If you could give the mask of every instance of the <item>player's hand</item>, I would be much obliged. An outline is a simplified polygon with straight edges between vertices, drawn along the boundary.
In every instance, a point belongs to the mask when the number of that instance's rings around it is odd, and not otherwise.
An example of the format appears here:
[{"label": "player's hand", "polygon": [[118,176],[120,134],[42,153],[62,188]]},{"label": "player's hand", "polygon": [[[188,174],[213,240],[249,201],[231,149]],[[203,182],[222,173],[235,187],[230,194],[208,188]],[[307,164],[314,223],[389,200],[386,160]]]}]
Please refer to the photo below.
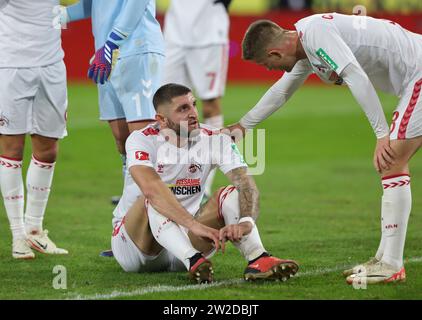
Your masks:
[{"label": "player's hand", "polygon": [[232,140],[235,142],[237,142],[244,138],[246,134],[246,128],[243,127],[239,124],[241,123],[237,123],[233,124],[221,129],[220,132],[231,136]]},{"label": "player's hand", "polygon": [[[197,236],[211,240],[214,244],[214,246],[218,252],[219,248],[220,250],[219,231],[213,228],[204,225],[194,220],[192,224],[189,228],[190,231]],[[223,247],[221,247],[224,253],[224,245],[221,246]]]},{"label": "player's hand", "polygon": [[233,224],[225,226],[219,230],[219,239],[222,243],[222,247],[225,246],[225,241],[228,240],[235,242],[239,241],[243,238],[242,237],[248,234],[252,231],[253,226],[252,223],[248,222],[244,222],[237,224]]},{"label": "player's hand", "polygon": [[119,54],[119,46],[116,40],[114,41],[115,37],[118,41],[122,41],[123,39],[113,32],[111,32],[110,36],[103,47],[97,50],[95,54],[94,59],[90,62],[90,66],[88,72],[88,77],[92,79],[96,83],[104,84],[105,82],[109,80],[112,71],[117,61]]},{"label": "player's hand", "polygon": [[385,137],[381,138],[377,140],[377,142],[374,154],[373,162],[377,172],[381,173],[384,170],[389,170],[392,165],[394,164],[395,156],[396,156],[394,151],[390,146],[390,139],[388,135]]}]

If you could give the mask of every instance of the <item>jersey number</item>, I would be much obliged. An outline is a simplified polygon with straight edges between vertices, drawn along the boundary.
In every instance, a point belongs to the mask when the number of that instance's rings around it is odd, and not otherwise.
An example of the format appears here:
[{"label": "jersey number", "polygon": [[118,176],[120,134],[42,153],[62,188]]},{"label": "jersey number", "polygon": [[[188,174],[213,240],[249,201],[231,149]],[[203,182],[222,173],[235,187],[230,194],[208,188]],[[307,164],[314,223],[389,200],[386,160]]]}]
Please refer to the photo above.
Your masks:
[{"label": "jersey number", "polygon": [[206,75],[206,76],[211,78],[210,83],[209,90],[213,90],[215,84],[216,76],[216,72],[208,72]]}]

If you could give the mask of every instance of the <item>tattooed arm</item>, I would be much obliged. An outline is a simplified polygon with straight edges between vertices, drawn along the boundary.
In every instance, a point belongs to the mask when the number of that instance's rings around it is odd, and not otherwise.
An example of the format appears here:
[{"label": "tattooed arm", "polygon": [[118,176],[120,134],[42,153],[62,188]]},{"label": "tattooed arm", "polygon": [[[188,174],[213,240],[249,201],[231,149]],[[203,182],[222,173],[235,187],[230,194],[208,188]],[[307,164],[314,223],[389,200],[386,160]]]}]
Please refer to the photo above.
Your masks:
[{"label": "tattooed arm", "polygon": [[247,167],[240,167],[227,172],[226,175],[237,189],[239,196],[239,223],[235,224],[227,225],[220,229],[220,241],[224,242],[227,239],[231,241],[240,241],[242,237],[250,233],[254,227],[254,223],[259,215],[259,192],[253,178],[247,175]]},{"label": "tattooed arm", "polygon": [[239,194],[240,219],[244,217],[252,217],[256,221],[259,215],[259,193],[258,189],[254,180],[251,176],[247,175],[247,167],[241,167],[229,171],[226,175],[232,183],[236,188]]}]

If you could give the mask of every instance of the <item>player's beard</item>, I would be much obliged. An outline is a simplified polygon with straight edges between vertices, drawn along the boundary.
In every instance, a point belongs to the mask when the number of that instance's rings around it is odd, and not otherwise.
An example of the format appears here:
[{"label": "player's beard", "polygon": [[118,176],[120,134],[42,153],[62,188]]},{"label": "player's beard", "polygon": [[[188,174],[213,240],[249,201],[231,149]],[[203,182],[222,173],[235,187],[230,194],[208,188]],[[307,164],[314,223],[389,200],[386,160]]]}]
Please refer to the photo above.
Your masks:
[{"label": "player's beard", "polygon": [[182,138],[188,138],[189,134],[187,123],[186,121],[181,121],[182,125],[179,124],[174,122],[169,119],[167,119],[167,124],[168,128],[172,129],[176,134],[178,136]]},{"label": "player's beard", "polygon": [[179,123],[174,122],[169,119],[167,119],[168,123],[167,124],[168,128],[172,129],[176,134],[178,136],[181,138],[189,138],[192,136],[196,136],[199,128],[195,128],[191,130],[189,128],[189,122],[187,121],[183,121]]}]

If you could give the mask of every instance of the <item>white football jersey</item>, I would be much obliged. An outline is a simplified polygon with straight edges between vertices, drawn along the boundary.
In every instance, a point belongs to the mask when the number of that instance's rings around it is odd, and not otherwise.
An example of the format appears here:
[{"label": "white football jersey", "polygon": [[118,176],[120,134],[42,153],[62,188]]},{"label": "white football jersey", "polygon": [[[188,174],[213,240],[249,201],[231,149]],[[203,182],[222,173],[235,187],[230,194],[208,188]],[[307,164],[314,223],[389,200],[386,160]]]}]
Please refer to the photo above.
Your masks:
[{"label": "white football jersey", "polygon": [[0,67],[7,68],[26,68],[46,66],[56,63],[63,59],[64,55],[61,45],[61,30],[53,27],[54,20],[59,14],[58,10],[59,0],[3,0],[4,4],[0,7]]},{"label": "white football jersey", "polygon": [[[159,129],[157,124],[152,124],[142,130],[134,131],[128,138],[126,142],[127,164],[128,169],[137,165],[142,165],[154,168],[157,173],[186,210],[193,215],[198,211],[204,193],[206,179],[213,168],[218,167],[224,174],[236,168],[247,167],[237,147],[228,135],[222,134],[217,129],[201,124],[198,136],[192,139],[186,147],[179,148],[165,140]],[[125,180],[124,190],[120,201],[113,214],[116,221],[122,219],[132,205],[142,193],[132,178]]]},{"label": "white football jersey", "polygon": [[164,37],[166,42],[189,47],[201,47],[220,44],[227,44],[229,35],[229,18],[226,6],[231,1],[201,0],[171,0],[171,3],[165,15],[164,32]]},{"label": "white football jersey", "polygon": [[411,32],[391,21],[364,16],[359,16],[331,13],[329,14],[318,14],[299,20],[295,25],[313,71],[325,82],[338,82],[337,77],[349,63],[357,61],[368,76],[375,88],[400,96],[409,83],[417,74],[422,72],[422,36]]}]

